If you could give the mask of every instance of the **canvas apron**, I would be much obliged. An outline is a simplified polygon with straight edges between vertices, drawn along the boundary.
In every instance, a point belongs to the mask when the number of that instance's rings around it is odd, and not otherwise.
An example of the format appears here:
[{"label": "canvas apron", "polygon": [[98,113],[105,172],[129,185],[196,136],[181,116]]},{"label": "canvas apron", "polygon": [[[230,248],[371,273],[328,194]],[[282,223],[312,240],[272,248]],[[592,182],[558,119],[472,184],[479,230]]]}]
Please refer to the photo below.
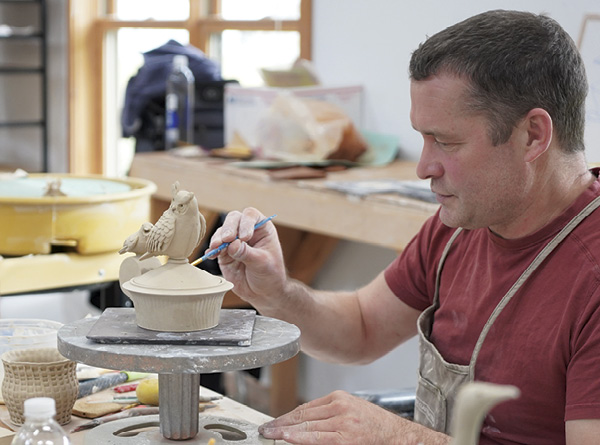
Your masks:
[{"label": "canvas apron", "polygon": [[414,414],[415,421],[434,430],[449,434],[453,412],[453,408],[458,387],[465,383],[473,381],[476,362],[483,343],[492,325],[503,309],[527,279],[564,238],[584,219],[600,205],[600,197],[597,197],[565,226],[541,251],[513,285],[495,308],[481,332],[472,354],[469,365],[460,365],[447,362],[429,340],[431,332],[434,312],[439,306],[439,286],[442,268],[452,244],[462,229],[457,229],[448,242],[441,256],[436,275],[435,291],[433,304],[420,315],[418,321],[420,362]]}]

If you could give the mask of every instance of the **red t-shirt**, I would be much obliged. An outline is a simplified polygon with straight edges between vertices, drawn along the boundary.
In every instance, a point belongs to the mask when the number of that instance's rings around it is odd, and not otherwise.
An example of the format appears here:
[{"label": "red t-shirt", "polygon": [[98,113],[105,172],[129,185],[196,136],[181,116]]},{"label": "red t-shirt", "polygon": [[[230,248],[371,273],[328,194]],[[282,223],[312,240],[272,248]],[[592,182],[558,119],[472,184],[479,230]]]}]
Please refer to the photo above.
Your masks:
[{"label": "red t-shirt", "polygon": [[[484,342],[475,369],[475,380],[515,385],[522,391],[519,399],[497,405],[486,418],[482,429],[481,444],[560,444],[565,442],[565,420],[600,418],[600,209],[596,209],[557,248],[519,290],[495,322]],[[440,306],[435,315],[431,339],[446,361],[467,365],[480,332],[496,305],[543,247],[582,209],[600,193],[600,184],[597,180],[561,215],[544,228],[524,238],[509,240],[500,238],[487,229],[464,230],[454,242],[443,269],[440,288]],[[385,271],[385,277],[390,288],[400,299],[412,307],[421,310],[432,305],[437,264],[447,241],[455,229],[447,228],[436,215],[430,219],[402,253]]]}]

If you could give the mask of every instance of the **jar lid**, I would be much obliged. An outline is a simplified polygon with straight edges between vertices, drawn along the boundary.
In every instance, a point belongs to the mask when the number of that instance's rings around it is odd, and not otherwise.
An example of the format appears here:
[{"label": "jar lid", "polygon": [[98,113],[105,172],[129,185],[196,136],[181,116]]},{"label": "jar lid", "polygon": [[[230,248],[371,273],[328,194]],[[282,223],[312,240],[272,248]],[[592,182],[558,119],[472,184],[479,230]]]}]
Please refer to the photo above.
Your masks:
[{"label": "jar lid", "polygon": [[160,294],[171,295],[191,294],[195,295],[204,294],[212,294],[218,292],[224,292],[233,288],[233,284],[221,277],[213,275],[206,271],[191,265],[185,260],[179,260],[169,259],[167,263],[133,278],[125,283],[122,284],[122,288],[129,291],[139,292],[143,294]]}]

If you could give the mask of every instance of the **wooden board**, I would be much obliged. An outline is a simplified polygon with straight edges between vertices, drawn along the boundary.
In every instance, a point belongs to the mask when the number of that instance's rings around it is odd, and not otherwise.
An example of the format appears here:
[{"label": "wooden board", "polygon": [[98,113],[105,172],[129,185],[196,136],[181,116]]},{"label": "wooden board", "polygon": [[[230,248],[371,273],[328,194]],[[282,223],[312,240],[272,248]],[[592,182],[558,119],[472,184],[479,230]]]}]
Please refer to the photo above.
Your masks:
[{"label": "wooden board", "polygon": [[87,418],[96,418],[104,415],[121,411],[125,405],[108,401],[103,403],[99,401],[95,401],[91,402],[84,399],[80,399],[75,402],[72,413],[77,416]]},{"label": "wooden board", "polygon": [[256,316],[256,311],[249,309],[222,309],[220,313],[220,321],[216,327],[200,331],[184,332],[164,332],[148,330],[140,327],[136,324],[134,308],[107,308],[90,330],[86,337],[91,340],[99,343],[128,344],[173,344],[219,346],[251,346],[252,333]]}]

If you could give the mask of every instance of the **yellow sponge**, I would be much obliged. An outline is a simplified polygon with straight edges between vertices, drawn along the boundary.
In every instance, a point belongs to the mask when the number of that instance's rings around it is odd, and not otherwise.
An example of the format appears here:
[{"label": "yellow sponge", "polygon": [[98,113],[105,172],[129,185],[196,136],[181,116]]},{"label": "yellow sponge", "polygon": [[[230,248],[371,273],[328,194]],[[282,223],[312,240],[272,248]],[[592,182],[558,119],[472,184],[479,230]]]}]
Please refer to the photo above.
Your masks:
[{"label": "yellow sponge", "polygon": [[138,399],[141,404],[159,406],[159,389],[158,378],[149,378],[140,381],[136,389],[136,395]]}]

